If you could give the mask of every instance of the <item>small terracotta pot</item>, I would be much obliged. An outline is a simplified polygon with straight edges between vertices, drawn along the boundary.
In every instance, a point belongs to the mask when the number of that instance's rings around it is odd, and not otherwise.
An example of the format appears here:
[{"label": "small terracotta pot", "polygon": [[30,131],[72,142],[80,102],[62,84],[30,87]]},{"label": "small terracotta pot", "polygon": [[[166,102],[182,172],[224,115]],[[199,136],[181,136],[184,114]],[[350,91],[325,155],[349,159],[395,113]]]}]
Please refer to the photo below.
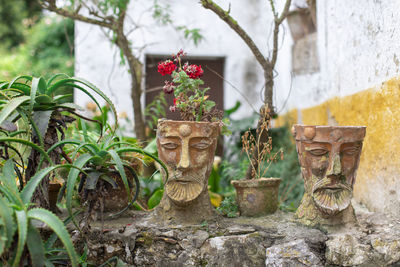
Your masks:
[{"label": "small terracotta pot", "polygon": [[278,207],[278,191],[281,180],[280,178],[259,178],[261,179],[243,180],[235,180],[230,183],[235,187],[237,195],[237,201],[239,209],[241,216],[260,216],[274,213]]}]

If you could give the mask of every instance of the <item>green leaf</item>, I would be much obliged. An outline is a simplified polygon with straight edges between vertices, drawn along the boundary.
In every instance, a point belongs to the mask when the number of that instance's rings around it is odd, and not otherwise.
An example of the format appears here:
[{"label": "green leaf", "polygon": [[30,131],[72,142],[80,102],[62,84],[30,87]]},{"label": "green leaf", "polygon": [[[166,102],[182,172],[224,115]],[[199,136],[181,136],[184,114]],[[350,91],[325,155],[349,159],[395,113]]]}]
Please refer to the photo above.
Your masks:
[{"label": "green leaf", "polygon": [[47,87],[51,87],[50,86],[54,80],[55,80],[60,77],[70,78],[70,76],[64,73],[59,73],[57,74],[56,74],[49,79],[47,83]]},{"label": "green leaf", "polygon": [[[57,239],[57,234],[53,233],[52,234],[45,243],[44,246],[46,253],[49,253],[55,250],[51,250],[49,249],[53,246]],[[64,225],[66,225],[71,222],[73,217],[74,217],[80,213],[80,211],[76,211],[73,215],[69,216],[63,221]]]},{"label": "green leaf", "polygon": [[23,144],[29,146],[34,149],[41,153],[51,165],[52,163],[53,165],[52,161],[46,152],[39,146],[29,141],[23,139],[17,138],[10,138],[4,137],[6,138],[0,138],[0,143],[7,142],[14,142]]},{"label": "green leaf", "polygon": [[78,257],[68,232],[65,227],[62,221],[55,215],[49,211],[44,209],[39,208],[35,208],[28,211],[28,217],[34,219],[39,220],[47,224],[57,235],[64,245],[67,251],[71,261],[72,266],[78,266]]},{"label": "green leaf", "polygon": [[71,167],[71,165],[70,164],[66,164],[64,165],[59,165],[48,167],[39,171],[30,179],[21,192],[21,197],[24,203],[27,204],[29,203],[34,192],[37,186],[38,186],[42,179],[46,177],[49,173],[58,168],[62,168]]},{"label": "green leaf", "polygon": [[13,260],[12,266],[15,267],[19,266],[21,256],[25,246],[27,236],[28,220],[25,210],[15,211],[17,221],[18,229],[18,239],[17,250]]},{"label": "green leaf", "polygon": [[19,106],[25,102],[29,101],[30,97],[28,96],[20,96],[12,99],[4,106],[0,113],[0,124],[4,122],[8,117],[8,116],[16,110]]},{"label": "green leaf", "polygon": [[157,141],[155,137],[151,142],[149,142],[145,148],[143,150],[148,153],[152,154],[156,154],[157,152]]},{"label": "green leaf", "polygon": [[127,152],[135,152],[140,154],[145,155],[151,158],[161,165],[161,166],[164,170],[166,174],[166,181],[168,180],[169,176],[169,174],[166,165],[159,159],[151,154],[147,152],[142,150],[143,149],[129,148],[121,148],[116,150],[116,152],[119,154]]},{"label": "green leaf", "polygon": [[104,174],[100,176],[101,179],[109,183],[114,189],[118,188],[118,184],[113,180],[115,179],[113,179],[107,175]]},{"label": "green leaf", "polygon": [[[6,236],[5,231],[6,233],[6,229],[4,225],[4,221],[2,217],[0,217],[0,255],[2,255],[6,248],[7,237]],[[0,207],[1,209],[1,205]]]},{"label": "green leaf", "polygon": [[152,209],[157,206],[160,202],[162,198],[164,191],[164,190],[160,188],[161,189],[157,189],[149,199],[147,204],[148,204],[149,209]]},{"label": "green leaf", "polygon": [[37,229],[30,223],[28,227],[27,244],[32,262],[32,266],[35,267],[40,267],[44,266],[45,253],[43,245],[42,239]]},{"label": "green leaf", "polygon": [[14,163],[12,159],[6,161],[3,167],[2,172],[0,179],[4,184],[5,185],[14,192],[16,193],[18,192],[18,188],[16,184],[15,178],[14,167]]},{"label": "green leaf", "polygon": [[55,107],[56,108],[64,108],[68,109],[77,110],[84,111],[84,109],[80,106],[74,103],[62,103],[64,104],[60,104]]},{"label": "green leaf", "polygon": [[93,99],[94,97],[86,90],[81,90],[84,89],[75,83],[78,83],[83,84],[95,92],[103,98],[110,106],[114,114],[115,122],[116,127],[118,124],[118,119],[116,110],[114,105],[112,102],[101,90],[91,83],[83,79],[77,78],[68,78],[59,81],[55,83],[48,89],[48,93],[49,95],[59,88],[66,85],[67,84],[80,90],[86,94]]},{"label": "green leaf", "polygon": [[[89,154],[84,154],[79,156],[73,164],[73,166],[77,167],[78,169],[74,168],[70,170],[66,183],[66,203],[67,209],[70,215],[72,215],[72,197],[76,181],[80,172],[80,169],[93,157]],[[74,224],[79,228],[75,221],[73,220]]]},{"label": "green leaf", "polygon": [[58,95],[53,97],[53,101],[56,102],[58,102],[58,104],[60,100],[68,98],[72,98],[73,96],[73,94],[66,94],[62,95]]},{"label": "green leaf", "polygon": [[36,95],[38,90],[39,78],[33,78],[30,90],[30,96],[29,111],[31,112],[33,111],[33,107],[36,101]]},{"label": "green leaf", "polygon": [[51,151],[60,146],[62,146],[68,144],[73,144],[77,145],[81,144],[81,141],[80,140],[68,139],[66,140],[62,140],[58,142],[52,146],[47,150],[47,152],[49,155]]},{"label": "green leaf", "polygon": [[[11,245],[13,241],[13,236],[16,229],[14,219],[13,221],[12,210],[8,207],[9,202],[7,200],[0,196],[0,216],[3,220],[3,224],[5,228],[6,237],[6,245],[5,243],[6,248],[11,246]],[[0,251],[0,255],[2,254]]]},{"label": "green leaf", "polygon": [[39,132],[41,137],[44,137],[47,130],[50,119],[53,112],[52,110],[47,110],[49,111],[35,111],[33,114],[32,120],[35,124],[38,129]]},{"label": "green leaf", "polygon": [[102,174],[101,172],[90,172],[87,174],[85,187],[86,189],[90,189],[92,190],[96,189],[97,182],[99,178]]},{"label": "green leaf", "polygon": [[122,161],[120,157],[115,150],[109,150],[108,152],[111,156],[113,160],[120,175],[125,187],[128,198],[130,195],[130,189],[128,181],[124,168]]},{"label": "green leaf", "polygon": [[[8,84],[7,90],[8,89],[13,88],[15,85],[17,81],[17,80],[21,79],[24,79],[28,81],[32,81],[33,77],[31,76],[25,75],[21,75],[16,77]],[[21,83],[19,84],[23,84],[25,83]],[[28,93],[27,95],[29,95]]]},{"label": "green leaf", "polygon": [[42,95],[39,95],[34,98],[35,102],[39,104],[39,105],[46,104],[52,104],[53,102],[53,101],[52,97],[49,96],[44,94],[40,94]]},{"label": "green leaf", "polygon": [[[12,84],[10,83],[6,83],[1,85],[0,86],[1,89],[4,89],[8,91],[12,91],[14,92],[21,93],[24,95],[29,96],[30,94],[31,88],[29,85],[22,83],[16,83],[16,82]],[[10,85],[11,84],[11,87]],[[6,88],[8,89],[5,89]]]}]

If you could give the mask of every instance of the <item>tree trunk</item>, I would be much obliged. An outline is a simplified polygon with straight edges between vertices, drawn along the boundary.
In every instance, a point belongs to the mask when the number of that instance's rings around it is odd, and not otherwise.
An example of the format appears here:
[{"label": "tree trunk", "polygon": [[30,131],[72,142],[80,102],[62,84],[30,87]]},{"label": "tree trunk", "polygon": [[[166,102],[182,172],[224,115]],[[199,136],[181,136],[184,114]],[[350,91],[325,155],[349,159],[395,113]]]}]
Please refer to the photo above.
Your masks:
[{"label": "tree trunk", "polygon": [[269,66],[267,66],[264,70],[265,85],[264,98],[264,104],[268,105],[269,110],[270,108],[270,114],[272,118],[276,113],[276,111],[274,106],[273,105],[273,91],[274,85],[273,68]]},{"label": "tree trunk", "polygon": [[[49,193],[48,194],[49,181],[50,175],[47,175],[40,183],[34,192],[32,199],[32,202],[36,204],[40,207],[50,210]],[[59,141],[58,137],[57,128],[57,122],[55,118],[55,111],[50,119],[47,131],[43,138],[44,142],[44,150],[46,151],[53,145]],[[36,150],[32,149],[32,150],[28,159],[28,163],[25,178],[27,182],[37,173],[39,165],[40,159],[40,153]],[[60,163],[61,150],[60,146],[49,154],[50,159],[52,160],[55,165]],[[32,142],[39,145],[38,137],[35,134],[32,138]],[[49,166],[49,162],[45,161],[42,163],[41,170]]]},{"label": "tree trunk", "polygon": [[138,59],[134,56],[131,50],[128,40],[123,32],[123,28],[119,26],[116,30],[117,36],[117,46],[121,49],[127,60],[129,67],[131,79],[131,97],[133,105],[134,117],[134,130],[136,134],[138,141],[146,141],[145,127],[141,105],[141,89],[142,69],[142,65]]}]

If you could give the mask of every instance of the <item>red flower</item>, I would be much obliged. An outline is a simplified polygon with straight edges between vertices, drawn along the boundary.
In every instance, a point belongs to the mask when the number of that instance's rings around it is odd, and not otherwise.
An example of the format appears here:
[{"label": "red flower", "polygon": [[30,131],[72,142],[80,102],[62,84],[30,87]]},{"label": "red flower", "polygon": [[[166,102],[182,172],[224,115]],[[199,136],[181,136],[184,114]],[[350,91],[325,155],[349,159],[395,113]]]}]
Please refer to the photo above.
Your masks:
[{"label": "red flower", "polygon": [[167,60],[163,62],[160,62],[158,65],[158,72],[163,75],[163,76],[167,74],[170,75],[177,67],[171,60]]},{"label": "red flower", "polygon": [[177,100],[179,99],[175,98],[173,100],[173,105],[176,106],[177,102]]},{"label": "red flower", "polygon": [[199,66],[198,66],[194,64],[191,65],[185,64],[183,68],[183,69],[186,73],[191,79],[195,79],[199,78],[203,75],[203,71],[200,64]]}]

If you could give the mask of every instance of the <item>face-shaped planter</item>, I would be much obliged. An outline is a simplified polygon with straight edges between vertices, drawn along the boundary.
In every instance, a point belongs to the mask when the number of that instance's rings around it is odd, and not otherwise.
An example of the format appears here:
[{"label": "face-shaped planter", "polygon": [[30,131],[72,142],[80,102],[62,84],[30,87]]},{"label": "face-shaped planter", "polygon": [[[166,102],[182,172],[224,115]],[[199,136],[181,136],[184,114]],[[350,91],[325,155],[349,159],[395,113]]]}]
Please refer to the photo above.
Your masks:
[{"label": "face-shaped planter", "polygon": [[157,135],[157,145],[159,157],[166,165],[169,172],[169,178],[166,182],[164,174],[164,181],[165,185],[163,198],[159,206],[158,211],[166,220],[173,219],[179,222],[191,221],[196,222],[206,219],[213,215],[213,211],[210,203],[207,186],[211,171],[220,128],[218,123],[160,120],[158,124]]},{"label": "face-shaped planter", "polygon": [[292,130],[295,140],[303,178],[305,185],[305,192],[301,204],[296,213],[297,219],[301,222],[308,225],[332,225],[355,221],[354,211],[351,205],[351,199],[361,152],[362,144],[366,131],[366,127],[360,126],[310,126],[294,125]]}]

